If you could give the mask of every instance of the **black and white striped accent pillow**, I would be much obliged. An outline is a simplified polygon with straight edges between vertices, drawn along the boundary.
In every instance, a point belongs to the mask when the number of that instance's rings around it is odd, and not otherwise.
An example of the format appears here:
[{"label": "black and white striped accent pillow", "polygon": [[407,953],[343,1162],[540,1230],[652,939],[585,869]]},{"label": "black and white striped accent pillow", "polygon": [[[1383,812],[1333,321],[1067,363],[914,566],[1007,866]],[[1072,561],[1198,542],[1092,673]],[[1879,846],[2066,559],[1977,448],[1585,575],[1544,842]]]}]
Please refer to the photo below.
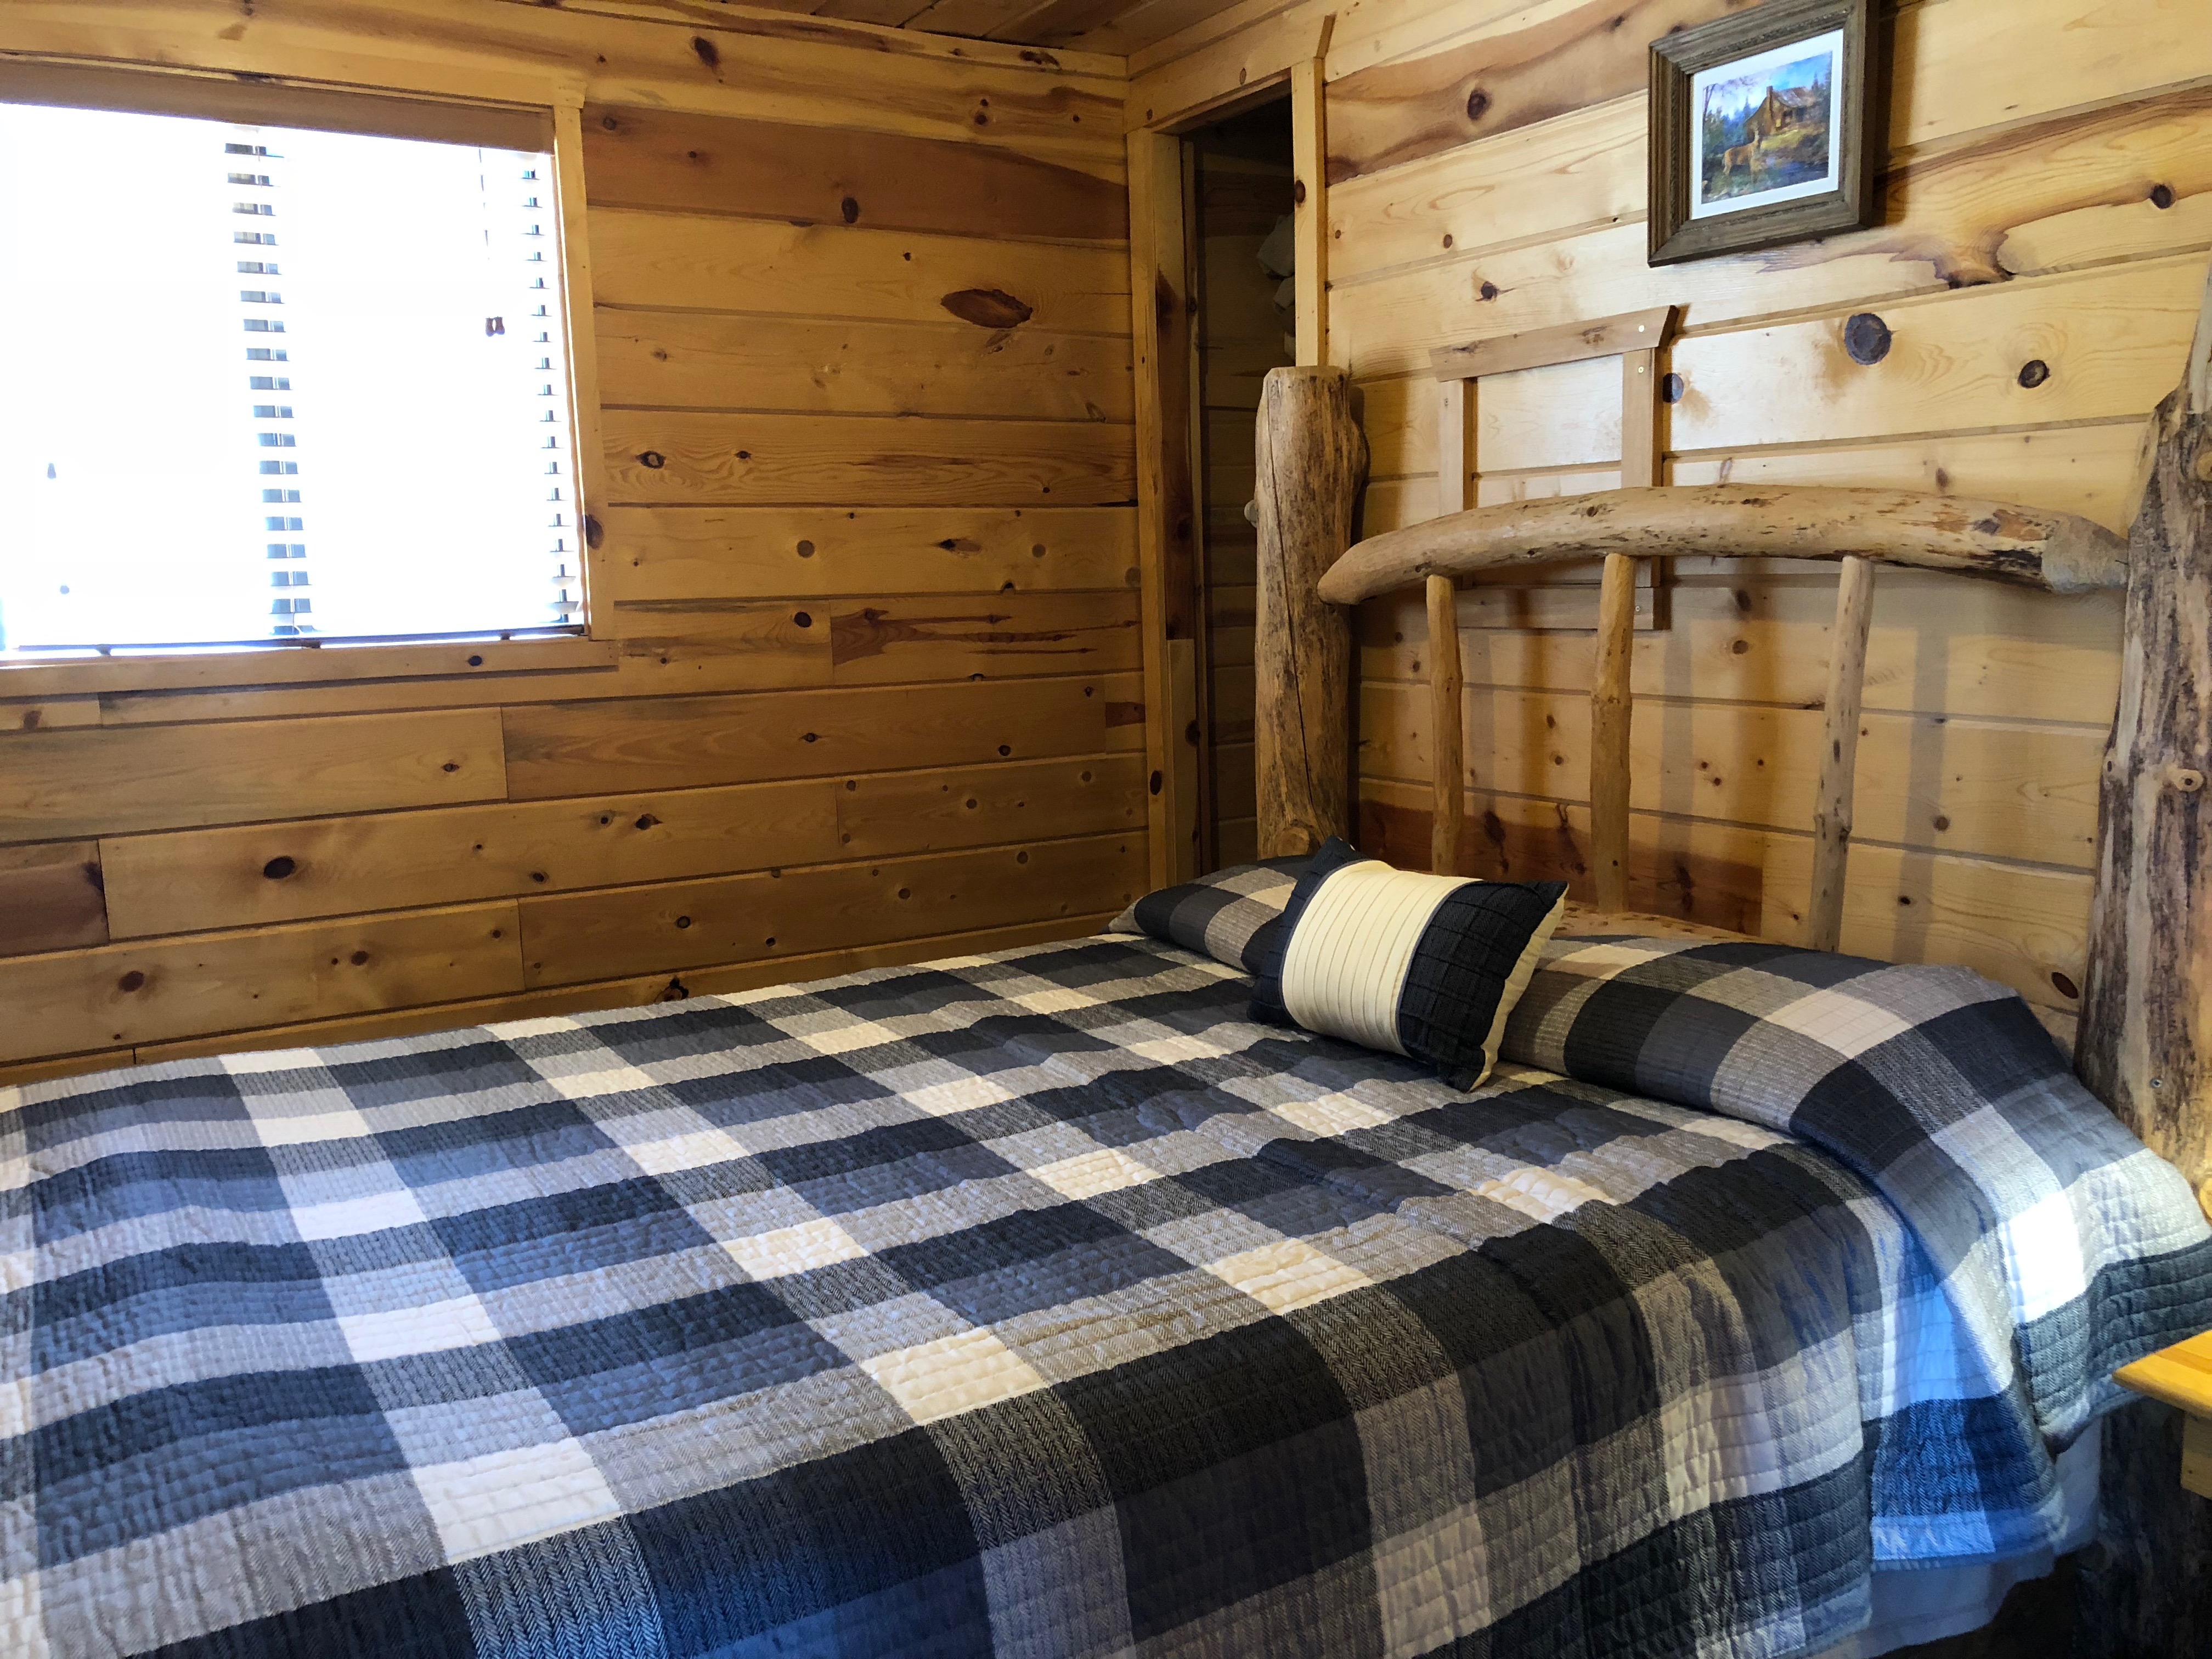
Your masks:
[{"label": "black and white striped accent pillow", "polygon": [[1479,1087],[1493,1066],[1508,1017],[1527,988],[1565,907],[1565,883],[1503,883],[1399,871],[1332,837],[1302,874],[1279,925],[1255,939],[1253,1018],[1337,1036],[1422,1061],[1452,1087]]}]

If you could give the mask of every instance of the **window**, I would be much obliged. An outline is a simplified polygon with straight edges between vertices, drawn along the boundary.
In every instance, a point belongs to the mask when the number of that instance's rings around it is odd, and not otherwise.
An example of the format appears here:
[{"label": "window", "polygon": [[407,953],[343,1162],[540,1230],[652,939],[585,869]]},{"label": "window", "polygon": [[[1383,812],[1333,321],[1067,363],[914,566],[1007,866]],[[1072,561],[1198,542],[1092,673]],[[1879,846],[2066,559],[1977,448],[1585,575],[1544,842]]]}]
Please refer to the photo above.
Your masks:
[{"label": "window", "polygon": [[[576,509],[548,514],[546,490],[568,486],[574,464],[564,357],[532,341],[562,310],[557,229],[532,193],[544,150],[239,124],[203,118],[0,102],[0,662],[29,654],[311,639],[482,635],[576,628]],[[527,146],[546,130],[512,117],[465,131]],[[271,277],[281,216],[284,289],[239,283]],[[40,319],[89,313],[101,327],[56,329]],[[486,332],[487,318],[518,319],[516,330]]]}]

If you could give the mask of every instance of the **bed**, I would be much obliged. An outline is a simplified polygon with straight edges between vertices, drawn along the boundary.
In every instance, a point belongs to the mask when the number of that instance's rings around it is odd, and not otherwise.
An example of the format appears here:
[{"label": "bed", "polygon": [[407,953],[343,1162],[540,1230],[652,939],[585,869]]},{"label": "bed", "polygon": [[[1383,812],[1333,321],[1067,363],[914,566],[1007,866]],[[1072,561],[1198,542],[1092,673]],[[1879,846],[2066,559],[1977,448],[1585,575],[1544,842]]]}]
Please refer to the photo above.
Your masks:
[{"label": "bed", "polygon": [[[1200,945],[1121,934],[748,994],[374,1043],[172,1063],[0,1094],[7,1323],[1,1650],[14,1655],[1187,1655],[1854,1653],[1876,1616],[1936,1632],[1890,1567],[1941,1560],[1990,1594],[2069,1544],[2112,1368],[2205,1318],[2212,1242],[2184,1183],[2085,1096],[2018,1000],[1975,975],[1698,939],[1559,940],[1514,1018],[1508,1066],[1471,1097],[1371,1049],[1252,1023],[1237,953],[1287,884],[1279,866],[1196,889]],[[1847,1111],[1792,1097],[1851,1049]]]},{"label": "bed", "polygon": [[[1395,1054],[1255,1019],[1255,981],[1301,867],[1280,857],[1146,896],[1105,936],[736,995],[329,1048],[240,1054],[0,1091],[0,1647],[24,1659],[996,1656],[1000,1658],[1860,1659],[1984,1623],[2008,1589],[2083,1539],[2114,1369],[2212,1324],[2212,1231],[2186,1182],[2098,1103],[2017,994],[1960,967],[1890,965],[1838,954],[1867,584],[1883,559],[2068,590],[2125,580],[2116,538],[2064,515],[1882,492],[1645,489],[1462,514],[1351,550],[1349,489],[1322,501],[1356,444],[1341,371],[1274,370],[1267,391],[1322,387],[1336,422],[1261,416],[1258,751],[1262,851],[1328,856],[1347,817],[1348,604],[1412,580],[1447,618],[1455,574],[1607,550],[1592,741],[1592,914],[1534,957],[1488,1081],[1468,1092]],[[1806,948],[1625,915],[1632,556],[1691,543],[1716,556],[1844,556]],[[1456,868],[1458,659],[1435,647],[1436,869]],[[1561,349],[1613,351],[1631,319]]]}]

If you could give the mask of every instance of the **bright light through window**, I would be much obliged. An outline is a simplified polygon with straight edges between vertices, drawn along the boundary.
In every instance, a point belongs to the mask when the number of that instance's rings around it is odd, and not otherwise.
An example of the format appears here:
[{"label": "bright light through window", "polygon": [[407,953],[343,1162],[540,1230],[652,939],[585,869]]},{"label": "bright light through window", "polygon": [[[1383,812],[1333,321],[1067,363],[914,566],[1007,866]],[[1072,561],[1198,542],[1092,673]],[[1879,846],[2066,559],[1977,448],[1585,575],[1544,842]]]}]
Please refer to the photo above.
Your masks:
[{"label": "bright light through window", "polygon": [[580,623],[577,516],[562,331],[558,227],[548,155],[456,144],[97,111],[0,104],[0,650],[8,657],[76,649],[505,632]]}]

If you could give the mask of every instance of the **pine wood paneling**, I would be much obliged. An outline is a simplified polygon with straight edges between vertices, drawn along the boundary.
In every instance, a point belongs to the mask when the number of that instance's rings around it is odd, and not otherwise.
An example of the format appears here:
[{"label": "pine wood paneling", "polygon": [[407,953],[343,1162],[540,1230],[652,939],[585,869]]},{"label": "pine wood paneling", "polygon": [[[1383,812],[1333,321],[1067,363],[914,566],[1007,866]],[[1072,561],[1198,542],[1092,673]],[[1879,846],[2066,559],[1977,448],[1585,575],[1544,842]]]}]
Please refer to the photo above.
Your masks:
[{"label": "pine wood paneling", "polygon": [[527,901],[524,910],[526,977],[532,986],[766,957],[942,933],[957,925],[986,927],[1036,918],[1105,911],[1129,902],[1145,890],[1145,836],[1139,832],[1097,837],[800,869]]},{"label": "pine wood paneling", "polygon": [[624,600],[670,600],[804,594],[858,598],[883,593],[996,593],[1007,590],[1137,588],[1138,573],[1134,515],[1130,510],[1055,507],[1023,508],[614,507],[605,516],[607,543]]},{"label": "pine wood paneling", "polygon": [[666,601],[602,605],[596,625],[622,641],[624,692],[689,693],[827,684],[831,679],[830,645],[825,611],[810,601],[708,600],[675,605]]},{"label": "pine wood paneling", "polygon": [[833,682],[840,685],[1063,673],[1099,674],[1141,667],[1138,597],[1126,591],[1093,594],[1003,595],[958,602],[937,597],[885,599],[875,604],[839,605],[830,614]]},{"label": "pine wood paneling", "polygon": [[597,203],[826,224],[978,235],[1119,241],[1127,235],[1127,195],[1119,182],[1036,156],[966,143],[635,109],[586,108],[586,158]]},{"label": "pine wood paneling", "polygon": [[167,729],[74,730],[11,738],[0,773],[0,841],[64,839],[194,825],[500,799],[505,793],[499,715],[478,709],[318,720],[250,722]]},{"label": "pine wood paneling", "polygon": [[85,951],[0,959],[0,1004],[10,1016],[0,1024],[0,1060],[21,1060],[343,1014],[418,1006],[522,988],[515,906],[512,902],[97,947]]},{"label": "pine wood paneling", "polygon": [[825,779],[282,823],[108,840],[102,849],[116,937],[149,936],[649,881],[833,858],[837,851],[836,786]]},{"label": "pine wood paneling", "polygon": [[866,228],[694,216],[665,212],[606,209],[591,214],[596,298],[601,306],[695,308],[760,313],[939,323],[953,317],[988,334],[1008,326],[1127,336],[1128,331],[1127,257],[1109,246],[1006,241]]},{"label": "pine wood paneling", "polygon": [[60,843],[0,848],[0,957],[101,944],[108,939],[100,855],[96,842]]},{"label": "pine wood paneling", "polygon": [[[2032,726],[1945,715],[1917,716],[1869,711],[1863,720],[1853,844],[1882,841],[1955,849],[2087,870],[2093,864],[2097,787],[2105,735],[2092,726]],[[1787,830],[1810,825],[1824,719],[1819,709],[1641,699],[1632,729],[1632,799],[1637,809]],[[1475,687],[1466,692],[1462,705],[1469,787],[1565,801],[1583,800],[1589,775],[1589,696]],[[1429,777],[1429,706],[1420,687],[1371,683],[1361,688],[1361,768],[1367,775],[1411,781]]]},{"label": "pine wood paneling", "polygon": [[95,697],[70,697],[53,699],[22,698],[0,702],[0,738],[19,732],[55,730],[82,726],[97,726],[100,722],[100,704]]},{"label": "pine wood paneling", "polygon": [[981,501],[1036,505],[1094,505],[1132,501],[1135,489],[1133,438],[1130,428],[1096,423],[610,410],[605,419],[605,468],[611,500],[625,503],[764,504],[830,501],[862,505],[959,505]]},{"label": "pine wood paneling", "polygon": [[932,851],[1021,840],[1085,835],[1103,830],[1138,833],[1145,828],[1143,757],[1133,753],[934,771],[890,773],[845,780],[835,794],[840,842],[845,855],[882,858],[906,851]]},{"label": "pine wood paneling", "polygon": [[702,313],[602,310],[597,320],[602,392],[608,404],[683,409],[770,409],[812,414],[933,416],[1128,422],[1133,417],[1132,354],[1126,337],[1053,333],[1030,326],[988,330],[946,318],[930,322],[826,321]]},{"label": "pine wood paneling", "polygon": [[222,72],[528,102],[578,92],[599,103],[931,137],[1056,155],[1115,177],[1122,90],[1111,60],[906,35],[890,38],[813,18],[728,14],[690,4],[673,9],[485,3],[487,0],[257,0],[250,27],[241,27],[237,0],[10,0],[11,49],[136,63],[186,63]]},{"label": "pine wood paneling", "polygon": [[1671,412],[1672,443],[1680,449],[1717,449],[1750,444],[1862,441],[1923,431],[2093,421],[2146,416],[2168,392],[2193,332],[2203,290],[2204,258],[2197,254],[2075,276],[2004,284],[1885,308],[1893,344],[1880,362],[1862,368],[1844,351],[1842,315],[1681,340],[1672,360],[1687,388]]},{"label": "pine wood paneling", "polygon": [[510,799],[525,800],[629,788],[673,787],[772,777],[819,776],[878,768],[890,761],[911,766],[957,765],[1142,745],[1141,713],[1130,721],[1123,711],[1139,701],[1136,675],[902,688],[896,696],[860,689],[516,707],[505,710]]}]

